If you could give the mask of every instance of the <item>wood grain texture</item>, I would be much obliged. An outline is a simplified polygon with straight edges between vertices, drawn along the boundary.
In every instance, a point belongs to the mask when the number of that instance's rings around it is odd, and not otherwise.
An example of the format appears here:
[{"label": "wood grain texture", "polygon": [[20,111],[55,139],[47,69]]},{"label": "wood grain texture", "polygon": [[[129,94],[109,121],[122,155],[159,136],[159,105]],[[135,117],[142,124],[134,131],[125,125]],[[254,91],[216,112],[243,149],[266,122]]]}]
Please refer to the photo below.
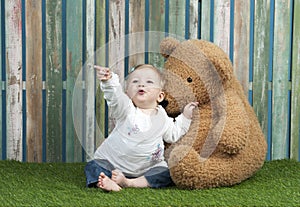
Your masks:
[{"label": "wood grain texture", "polygon": [[254,36],[254,40],[253,69],[253,107],[258,117],[261,126],[266,138],[268,134],[268,127],[267,129],[268,123],[268,71],[269,49],[268,51],[269,43],[269,35],[270,23],[269,14],[270,0],[266,1],[262,1],[256,2],[255,7],[255,13],[254,28],[255,32]]},{"label": "wood grain texture", "polygon": [[173,35],[179,39],[184,39],[185,35],[185,1],[179,0],[171,0],[173,1],[169,1],[169,32],[172,36]]},{"label": "wood grain texture", "polygon": [[[77,162],[82,160],[82,151],[81,144],[79,140],[79,136],[75,132],[73,121],[72,107],[73,95],[73,89],[78,75],[81,70],[82,66],[82,10],[82,2],[77,0],[75,1],[67,1],[67,11],[66,17],[67,23],[66,33],[67,61],[67,70],[66,91],[67,95],[66,100],[66,162]],[[83,121],[81,120],[75,120],[78,121]]]},{"label": "wood grain texture", "polygon": [[[96,11],[95,18],[96,24],[95,31],[96,29],[95,36],[96,51],[95,56],[95,64],[105,66],[106,53],[105,51],[106,47],[105,38],[106,31],[105,18],[105,7],[106,9],[105,1],[96,1]],[[95,147],[98,147],[103,139],[105,134],[105,102],[103,96],[103,94],[100,89],[99,84],[96,87],[96,128]]]},{"label": "wood grain texture", "polygon": [[129,45],[129,52],[130,56],[128,57],[129,59],[129,68],[130,68],[138,64],[142,64],[145,63],[145,56],[144,52],[148,52],[146,51],[145,50],[145,33],[144,35],[145,29],[145,21],[149,21],[150,20],[145,20],[145,0],[131,0],[129,6],[129,37],[133,37],[134,36],[136,38],[130,38]]},{"label": "wood grain texture", "polygon": [[6,34],[5,38],[6,44],[6,102],[7,111],[6,109],[7,125],[7,158],[9,159],[22,160],[22,120],[22,99],[22,33],[21,26],[22,22],[21,17],[21,1],[5,1],[6,13],[5,17],[6,23]]},{"label": "wood grain texture", "polygon": [[300,142],[299,138],[300,136],[299,132],[300,124],[300,104],[299,106],[300,98],[300,25],[300,1],[294,1],[294,20],[293,29],[294,33],[293,38],[292,61],[292,92],[291,115],[291,135],[290,140],[291,138],[290,147],[290,157],[293,159],[300,161]]},{"label": "wood grain texture", "polygon": [[82,51],[86,53],[86,61],[84,62],[85,72],[86,73],[85,78],[85,94],[84,105],[83,110],[85,110],[85,118],[84,122],[85,126],[85,136],[82,144],[85,150],[86,154],[86,159],[91,160],[93,157],[95,146],[95,115],[95,86],[96,86],[94,70],[87,65],[92,65],[94,61],[95,33],[95,12],[94,8],[95,4],[95,0],[86,0],[86,37],[82,37],[86,39],[86,51]]},{"label": "wood grain texture", "polygon": [[289,68],[290,42],[290,0],[282,0],[280,1],[275,1],[275,12],[274,43],[273,66],[273,91],[272,132],[272,159],[282,159],[287,158],[288,140],[288,105],[289,107],[288,98],[289,82],[288,78]]},{"label": "wood grain texture", "polygon": [[210,20],[211,19],[210,16],[212,11],[210,9],[211,1],[201,1],[201,39],[209,41],[210,39],[210,35],[211,25],[212,27]]},{"label": "wood grain texture", "polygon": [[198,4],[199,0],[190,0],[189,7],[189,38],[192,39],[197,39],[198,35]]},{"label": "wood grain texture", "polygon": [[47,36],[46,43],[46,97],[47,97],[46,114],[47,119],[46,144],[47,151],[46,152],[47,162],[62,162],[62,88],[63,90],[62,83],[62,33],[61,29],[62,27],[62,0],[46,0],[46,34]]},{"label": "wood grain texture", "polygon": [[[159,36],[163,34],[165,31],[165,1],[163,0],[152,0],[151,2],[150,0],[149,11],[150,18],[149,23],[149,30],[154,33],[159,35]],[[159,41],[155,38],[149,38],[149,46],[150,50],[149,57],[149,62],[155,66],[159,68],[162,68],[164,63],[164,59],[160,53],[159,52]],[[151,52],[153,51],[158,51],[156,52]]]},{"label": "wood grain texture", "polygon": [[27,111],[27,160],[30,162],[42,162],[42,36],[41,13],[41,0],[31,0],[26,2],[26,55],[26,89]]},{"label": "wood grain texture", "polygon": [[250,1],[246,0],[241,0],[239,1],[235,1],[234,26],[234,58],[233,60],[234,72],[243,87],[245,96],[248,96],[249,84],[249,58],[251,54],[249,54],[250,40]]},{"label": "wood grain texture", "polygon": [[215,6],[214,17],[215,15],[214,24],[215,29],[214,36],[214,43],[218,45],[220,47],[229,55],[229,49],[230,19],[230,0],[215,0]]}]

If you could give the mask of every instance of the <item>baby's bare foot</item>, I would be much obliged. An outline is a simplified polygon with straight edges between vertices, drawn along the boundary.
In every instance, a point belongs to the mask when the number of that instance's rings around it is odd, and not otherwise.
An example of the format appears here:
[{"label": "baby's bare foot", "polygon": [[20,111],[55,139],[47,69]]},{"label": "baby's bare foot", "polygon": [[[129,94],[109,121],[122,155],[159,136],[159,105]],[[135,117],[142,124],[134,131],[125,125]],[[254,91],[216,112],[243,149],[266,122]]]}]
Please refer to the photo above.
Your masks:
[{"label": "baby's bare foot", "polygon": [[129,187],[127,178],[125,176],[121,171],[117,170],[113,170],[112,173],[112,180],[117,184],[120,186],[125,187]]},{"label": "baby's bare foot", "polygon": [[97,186],[102,189],[108,191],[120,191],[122,188],[116,183],[108,177],[102,172],[101,172],[99,176],[99,177],[98,181]]}]

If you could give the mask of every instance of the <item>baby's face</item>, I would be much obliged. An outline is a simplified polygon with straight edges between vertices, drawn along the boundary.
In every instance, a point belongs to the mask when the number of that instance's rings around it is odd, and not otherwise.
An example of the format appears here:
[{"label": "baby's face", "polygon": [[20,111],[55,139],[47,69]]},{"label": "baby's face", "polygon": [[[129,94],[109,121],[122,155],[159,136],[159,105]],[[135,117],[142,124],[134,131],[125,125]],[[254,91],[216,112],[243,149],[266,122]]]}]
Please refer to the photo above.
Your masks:
[{"label": "baby's face", "polygon": [[127,94],[132,100],[137,107],[145,109],[151,108],[155,108],[157,106],[158,102],[162,101],[164,97],[164,94],[161,88],[161,79],[158,73],[153,69],[149,67],[145,66],[141,67],[143,68],[139,68],[131,73],[128,78],[127,83],[127,88],[126,92]]}]

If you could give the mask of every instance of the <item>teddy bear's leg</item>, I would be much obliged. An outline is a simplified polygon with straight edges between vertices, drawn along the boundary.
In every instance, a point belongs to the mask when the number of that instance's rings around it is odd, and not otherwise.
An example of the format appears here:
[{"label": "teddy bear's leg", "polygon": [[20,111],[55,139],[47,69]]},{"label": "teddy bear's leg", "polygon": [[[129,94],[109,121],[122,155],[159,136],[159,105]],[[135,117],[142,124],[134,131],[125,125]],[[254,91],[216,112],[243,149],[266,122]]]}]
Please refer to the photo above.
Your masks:
[{"label": "teddy bear's leg", "polygon": [[[178,187],[192,189],[200,189],[224,186],[230,186],[239,183],[244,180],[250,177],[254,172],[260,168],[263,163],[263,159],[257,160],[253,157],[249,157],[249,153],[251,154],[255,153],[255,149],[251,148],[245,150],[238,156],[234,156],[215,153],[207,159],[203,160],[199,157],[199,153],[189,146],[185,145],[177,146],[171,152],[169,161],[170,171],[172,178],[174,182]],[[186,154],[182,152],[187,152]]]}]

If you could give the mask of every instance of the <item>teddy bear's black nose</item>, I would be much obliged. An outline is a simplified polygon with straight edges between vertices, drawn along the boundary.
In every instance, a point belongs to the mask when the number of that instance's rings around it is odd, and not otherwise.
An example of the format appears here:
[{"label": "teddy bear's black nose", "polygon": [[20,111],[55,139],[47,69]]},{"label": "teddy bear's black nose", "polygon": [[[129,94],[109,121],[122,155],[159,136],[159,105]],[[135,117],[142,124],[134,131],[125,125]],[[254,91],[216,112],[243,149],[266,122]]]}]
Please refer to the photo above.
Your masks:
[{"label": "teddy bear's black nose", "polygon": [[192,78],[190,77],[188,77],[187,80],[187,82],[191,83],[192,82]]}]

